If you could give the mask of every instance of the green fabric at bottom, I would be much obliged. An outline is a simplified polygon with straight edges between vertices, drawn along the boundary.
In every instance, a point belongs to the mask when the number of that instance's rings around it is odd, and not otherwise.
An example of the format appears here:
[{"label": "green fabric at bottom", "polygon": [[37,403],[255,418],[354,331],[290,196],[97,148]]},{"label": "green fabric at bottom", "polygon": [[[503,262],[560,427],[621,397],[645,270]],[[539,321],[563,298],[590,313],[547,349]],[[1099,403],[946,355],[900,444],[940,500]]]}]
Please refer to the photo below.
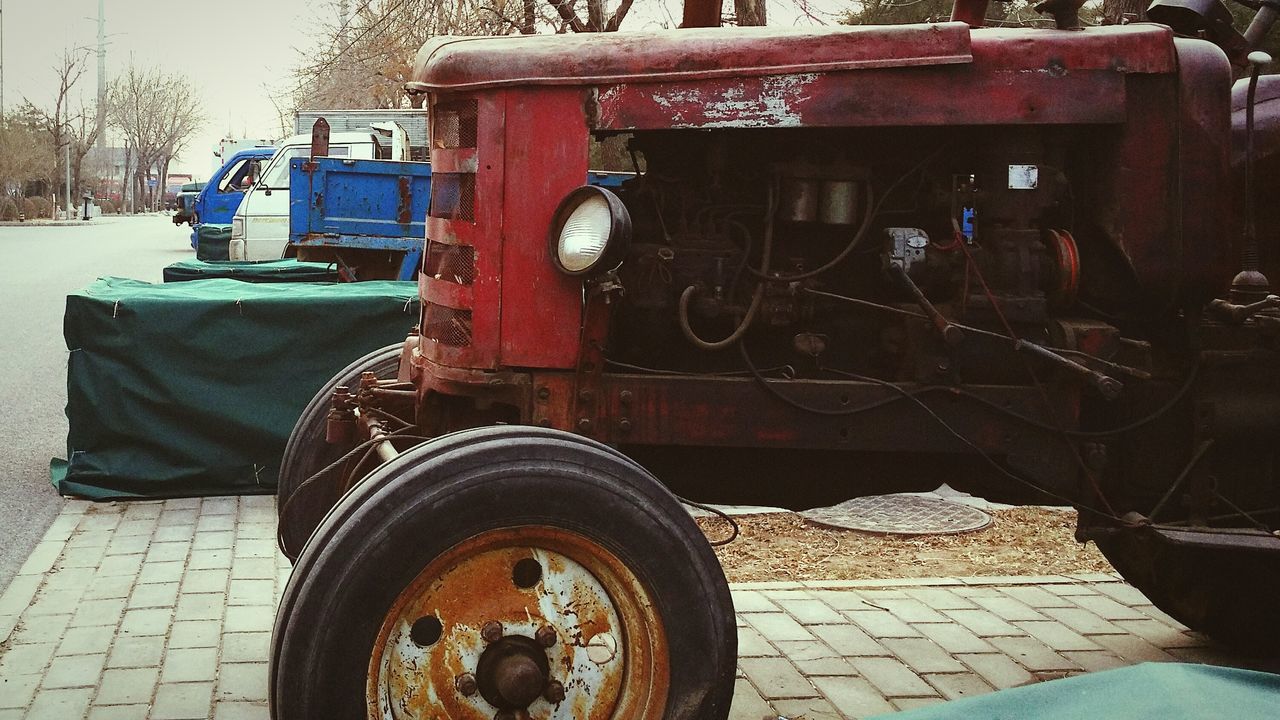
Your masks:
[{"label": "green fabric at bottom", "polygon": [[162,269],[164,283],[204,279],[225,278],[253,282],[338,282],[337,268],[325,263],[301,262],[295,259],[282,259],[273,261],[251,262],[190,260],[174,263]]},{"label": "green fabric at bottom", "polygon": [[1280,675],[1213,666],[1171,663],[1148,663],[1008,689],[993,693],[900,713],[878,716],[884,720],[1122,720],[1139,719],[1162,720],[1272,720],[1280,716]]},{"label": "green fabric at bottom", "polygon": [[419,315],[415,283],[387,281],[345,284],[293,283],[259,284],[220,279],[154,285],[134,280],[107,277],[68,297],[63,329],[68,348],[68,456],[65,468],[51,467],[54,484],[60,492],[93,498],[162,497],[273,491],[282,449],[299,414],[320,387],[352,360],[375,349],[403,341]]}]

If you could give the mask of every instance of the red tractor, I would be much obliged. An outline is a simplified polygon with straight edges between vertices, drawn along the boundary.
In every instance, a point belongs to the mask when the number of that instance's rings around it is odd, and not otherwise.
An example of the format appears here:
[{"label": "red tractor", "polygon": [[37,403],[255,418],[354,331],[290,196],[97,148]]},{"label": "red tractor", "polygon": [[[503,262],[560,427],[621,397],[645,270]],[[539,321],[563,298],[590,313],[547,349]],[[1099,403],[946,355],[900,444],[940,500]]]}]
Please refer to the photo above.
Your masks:
[{"label": "red tractor", "polygon": [[[935,458],[956,469],[978,462],[1007,485],[1076,505],[1081,539],[1094,540],[1123,575],[1179,620],[1229,641],[1274,644],[1280,637],[1280,536],[1280,303],[1264,276],[1280,258],[1274,200],[1254,211],[1253,198],[1274,197],[1280,164],[1280,84],[1256,75],[1266,56],[1255,51],[1280,6],[1266,0],[1243,36],[1216,0],[1156,0],[1148,23],[1079,29],[1073,3],[1045,3],[1056,29],[982,28],[986,0],[958,0],[952,22],[881,27],[717,29],[494,38],[434,38],[420,52],[409,91],[429,95],[434,177],[419,284],[423,316],[404,344],[360,359],[318,394],[298,423],[284,457],[279,494],[281,548],[297,561],[275,625],[271,687],[274,718],[726,718],[732,692],[737,641],[730,592],[708,542],[674,495],[632,458],[678,447],[692,460],[717,451]],[[595,145],[629,158],[636,176],[613,190],[585,184]],[[685,26],[717,24],[718,8],[691,3]],[[1233,97],[1233,63],[1247,72]]]}]

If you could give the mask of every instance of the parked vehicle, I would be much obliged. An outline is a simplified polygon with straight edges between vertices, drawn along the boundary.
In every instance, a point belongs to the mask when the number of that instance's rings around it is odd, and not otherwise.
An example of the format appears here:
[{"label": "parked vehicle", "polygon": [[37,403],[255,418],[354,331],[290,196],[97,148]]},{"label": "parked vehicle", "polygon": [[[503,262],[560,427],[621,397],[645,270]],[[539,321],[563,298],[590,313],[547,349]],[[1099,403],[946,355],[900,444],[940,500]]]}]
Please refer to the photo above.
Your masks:
[{"label": "parked vehicle", "polygon": [[324,118],[332,133],[365,132],[371,127],[393,123],[399,126],[407,133],[412,151],[409,160],[424,161],[429,160],[428,114],[425,109],[357,109],[353,110],[303,110],[294,112],[294,132],[299,135],[310,134],[317,120]]},{"label": "parked vehicle", "polygon": [[[199,226],[203,224],[220,225],[229,225],[245,194],[255,179],[261,176],[261,164],[273,156],[277,150],[272,146],[263,147],[257,146],[234,152],[212,176],[190,205],[192,232],[191,241],[193,249],[198,249]],[[218,256],[227,257],[223,251]]]},{"label": "parked vehicle", "polygon": [[[309,157],[311,138],[310,133],[294,136],[285,140],[266,164],[262,173],[245,193],[232,219],[230,254],[231,260],[272,260],[281,258],[288,243],[290,159]],[[374,133],[368,131],[355,133],[337,133],[332,136],[329,151],[333,157],[358,158],[376,158],[377,144]]]},{"label": "parked vehicle", "polygon": [[[343,280],[395,279],[415,281],[422,261],[431,177],[431,164],[424,162],[358,159],[322,156],[328,150],[318,147],[313,134],[312,158],[291,158],[290,203],[290,247],[286,254],[296,255],[300,260],[335,263]],[[634,173],[591,171],[586,178],[589,184],[617,188]]]},{"label": "parked vehicle", "polygon": [[[316,717],[581,717],[701,720],[727,718],[735,677],[736,628],[727,583],[705,537],[669,491],[627,455],[653,448],[684,448],[689,467],[705,466],[713,450],[844,453],[847,467],[887,452],[961,470],[973,460],[1006,484],[1076,505],[1081,539],[1094,539],[1118,570],[1174,618],[1229,642],[1275,645],[1280,639],[1280,464],[1280,302],[1265,278],[1280,269],[1279,227],[1257,226],[1251,203],[1264,197],[1243,172],[1245,211],[1232,209],[1232,61],[1256,74],[1268,57],[1252,53],[1277,16],[1267,1],[1243,36],[1224,32],[1216,1],[1156,0],[1149,23],[1079,29],[1073,3],[1046,3],[1056,28],[984,28],[987,0],[956,0],[951,23],[806,29],[753,28],[430,40],[419,54],[408,90],[429,96],[434,166],[420,287],[422,318],[403,344],[355,361],[303,411],[285,452],[278,495],[281,548],[296,561],[274,627],[270,697],[276,720]],[[624,137],[639,174],[616,190],[581,186],[592,143]],[[688,1],[684,27],[719,24],[719,2]],[[798,497],[808,481],[794,470],[783,477],[745,474],[740,485],[782,484]],[[1259,135],[1246,144],[1264,177],[1280,154]]]},{"label": "parked vehicle", "polygon": [[174,213],[171,219],[175,225],[180,225],[185,222],[193,225],[193,212],[194,200],[204,187],[206,183],[200,182],[182,184],[175,200]]},{"label": "parked vehicle", "polygon": [[[247,192],[232,220],[230,259],[252,261],[281,258],[289,248],[289,202],[290,160],[310,157],[312,136],[310,132],[284,140],[261,175]],[[377,158],[407,160],[415,154],[412,136],[395,122],[375,122],[363,132],[328,132],[327,150],[328,156],[352,159],[368,159]],[[421,148],[416,152],[420,156],[426,152]],[[348,115],[358,111],[342,111]]]},{"label": "parked vehicle", "polygon": [[421,262],[431,178],[431,164],[424,162],[381,160],[318,156],[291,159],[290,202],[290,253],[302,260],[336,263],[341,278],[347,281],[378,279],[415,280]]}]

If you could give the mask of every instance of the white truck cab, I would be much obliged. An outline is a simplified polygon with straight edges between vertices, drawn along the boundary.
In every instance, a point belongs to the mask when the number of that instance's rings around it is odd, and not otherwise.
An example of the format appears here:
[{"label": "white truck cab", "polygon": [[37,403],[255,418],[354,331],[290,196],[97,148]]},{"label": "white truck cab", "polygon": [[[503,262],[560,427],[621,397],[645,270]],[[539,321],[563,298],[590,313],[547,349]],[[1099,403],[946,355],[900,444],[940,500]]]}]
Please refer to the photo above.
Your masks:
[{"label": "white truck cab", "polygon": [[[282,257],[288,244],[289,230],[289,210],[290,158],[310,157],[311,133],[291,137],[283,141],[271,159],[265,163],[262,174],[247,191],[232,220],[232,229],[229,247],[229,259],[245,261],[274,260]],[[372,129],[368,132],[333,133],[330,137],[329,156],[368,159],[378,157],[378,142]]]}]

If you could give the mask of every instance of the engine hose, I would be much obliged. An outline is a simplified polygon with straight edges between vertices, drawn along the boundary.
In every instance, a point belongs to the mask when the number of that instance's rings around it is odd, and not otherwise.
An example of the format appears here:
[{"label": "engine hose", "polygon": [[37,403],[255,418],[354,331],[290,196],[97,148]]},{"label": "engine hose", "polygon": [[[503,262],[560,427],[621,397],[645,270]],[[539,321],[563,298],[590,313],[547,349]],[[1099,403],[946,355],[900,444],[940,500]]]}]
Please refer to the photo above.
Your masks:
[{"label": "engine hose", "polygon": [[[740,340],[753,323],[763,299],[764,282],[757,285],[746,313],[736,329],[727,337],[718,341],[706,341],[697,335],[690,324],[688,307],[691,299],[698,289],[696,285],[689,286],[681,294],[678,306],[678,321],[683,334],[690,343],[701,349],[711,351],[721,350],[732,346]],[[770,183],[765,215],[761,266],[760,271],[752,271],[767,278],[773,242],[773,222],[777,205],[777,188]]]},{"label": "engine hose", "polygon": [[706,341],[696,335],[689,322],[688,306],[693,294],[699,289],[694,284],[688,287],[681,293],[678,309],[678,318],[681,329],[685,337],[695,346],[701,349],[712,351],[724,349],[731,346],[739,340],[749,328],[757,313],[763,297],[764,286],[762,282],[757,287],[753,294],[751,302],[742,321],[734,331],[727,337],[718,341]]}]

